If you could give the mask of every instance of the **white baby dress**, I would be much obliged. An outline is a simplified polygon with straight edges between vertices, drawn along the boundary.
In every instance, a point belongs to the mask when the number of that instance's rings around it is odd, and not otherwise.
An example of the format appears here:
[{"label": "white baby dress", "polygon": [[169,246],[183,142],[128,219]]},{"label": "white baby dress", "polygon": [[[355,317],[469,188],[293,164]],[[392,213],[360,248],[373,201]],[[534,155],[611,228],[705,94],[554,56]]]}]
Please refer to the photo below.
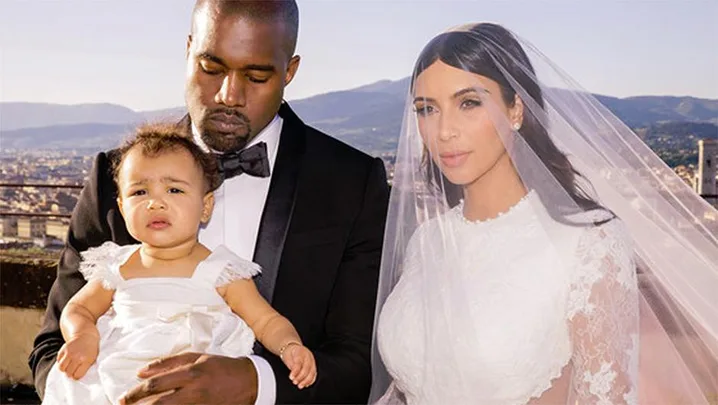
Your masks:
[{"label": "white baby dress", "polygon": [[234,357],[250,355],[256,338],[254,333],[242,319],[236,315],[215,289],[240,278],[250,278],[260,272],[259,266],[237,256],[224,246],[217,247],[206,259],[199,263],[191,277],[155,277],[123,279],[119,269],[141,245],[120,246],[112,242],[106,242],[101,246],[84,251],[80,271],[87,280],[100,279],[106,288],[115,290],[112,306],[97,322],[100,338],[99,354],[97,360],[80,380],[74,380],[59,370],[56,362],[48,376],[43,404],[51,405],[96,404],[115,404],[124,393],[142,382],[136,375],[138,370],[156,359],[186,352],[197,352]]}]

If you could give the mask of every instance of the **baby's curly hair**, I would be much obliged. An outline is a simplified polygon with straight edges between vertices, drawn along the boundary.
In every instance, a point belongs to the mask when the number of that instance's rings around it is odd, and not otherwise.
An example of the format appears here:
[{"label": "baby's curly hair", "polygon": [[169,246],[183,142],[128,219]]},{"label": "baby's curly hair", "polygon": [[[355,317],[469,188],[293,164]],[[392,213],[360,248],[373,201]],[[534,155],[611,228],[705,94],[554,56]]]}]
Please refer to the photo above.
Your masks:
[{"label": "baby's curly hair", "polygon": [[190,153],[198,167],[202,170],[205,183],[206,193],[216,190],[221,185],[221,178],[219,174],[217,160],[211,153],[206,153],[187,135],[174,123],[167,123],[160,122],[144,124],[136,129],[133,136],[120,147],[112,168],[114,182],[119,186],[118,178],[123,162],[129,151],[136,147],[140,148],[143,155],[149,157],[155,157],[165,153],[185,149]]}]

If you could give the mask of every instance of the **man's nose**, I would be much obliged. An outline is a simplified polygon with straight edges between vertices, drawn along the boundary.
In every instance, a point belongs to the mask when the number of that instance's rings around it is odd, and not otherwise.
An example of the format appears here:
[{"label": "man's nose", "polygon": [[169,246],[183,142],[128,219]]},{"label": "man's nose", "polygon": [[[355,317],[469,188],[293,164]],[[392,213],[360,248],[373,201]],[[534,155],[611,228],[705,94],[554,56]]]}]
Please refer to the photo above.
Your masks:
[{"label": "man's nose", "polygon": [[246,105],[246,96],[245,92],[246,90],[244,80],[238,72],[230,72],[225,76],[220,89],[215,98],[215,102],[222,104],[228,107],[242,107]]}]

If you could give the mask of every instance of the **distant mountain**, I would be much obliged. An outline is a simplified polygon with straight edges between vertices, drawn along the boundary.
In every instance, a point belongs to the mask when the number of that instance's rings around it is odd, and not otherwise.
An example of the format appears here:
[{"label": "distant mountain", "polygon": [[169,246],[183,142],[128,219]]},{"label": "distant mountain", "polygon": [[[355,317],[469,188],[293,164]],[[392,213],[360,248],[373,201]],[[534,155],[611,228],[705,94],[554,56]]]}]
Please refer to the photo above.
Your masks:
[{"label": "distant mountain", "polygon": [[174,108],[165,109],[159,110],[147,111],[139,113],[142,117],[143,120],[150,121],[169,119],[173,119],[178,120],[186,114],[186,107],[176,107]]},{"label": "distant mountain", "polygon": [[[31,103],[0,103],[0,148],[38,148],[51,146],[55,148],[105,148],[114,146],[136,123],[161,119],[179,119],[187,110],[183,107],[137,112],[121,106],[109,104],[90,104],[73,106]],[[409,84],[409,77],[396,81],[384,80],[349,90],[337,91],[298,100],[290,100],[290,105],[305,122],[367,152],[375,154],[394,150],[401,127]],[[718,124],[718,100],[702,99],[691,97],[655,96],[631,97],[622,99],[603,95],[595,95],[603,104],[632,128],[643,128],[666,122],[705,122]]]},{"label": "distant mountain", "polygon": [[91,123],[114,124],[124,124],[137,121],[142,115],[124,106],[106,103],[96,104],[63,105],[59,104],[21,102],[1,102],[0,107],[0,131],[4,132],[24,128],[38,128],[59,125],[67,125]]},{"label": "distant mountain", "polygon": [[632,97],[621,99],[613,97],[597,95],[597,99],[629,126],[638,127],[650,125],[657,122],[676,121],[704,121],[718,124],[718,100],[702,99],[691,97],[657,96],[648,96]]},{"label": "distant mountain", "polygon": [[661,122],[637,129],[636,132],[651,149],[658,154],[665,163],[672,167],[679,165],[696,164],[698,160],[698,156],[697,143],[699,139],[718,139],[718,126],[711,123],[683,122]]},{"label": "distant mountain", "polygon": [[135,125],[131,124],[111,124],[84,123],[80,124],[58,125],[36,128],[26,128],[0,132],[0,148],[5,149],[80,149],[97,151],[111,148],[119,145],[123,138],[130,135]]}]

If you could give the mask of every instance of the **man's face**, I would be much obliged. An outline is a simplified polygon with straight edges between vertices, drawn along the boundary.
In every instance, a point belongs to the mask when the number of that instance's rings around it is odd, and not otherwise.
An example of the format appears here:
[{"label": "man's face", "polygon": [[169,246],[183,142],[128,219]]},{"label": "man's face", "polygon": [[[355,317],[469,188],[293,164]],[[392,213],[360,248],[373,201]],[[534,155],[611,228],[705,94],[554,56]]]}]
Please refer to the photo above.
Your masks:
[{"label": "man's face", "polygon": [[212,149],[223,152],[241,149],[273,119],[281,104],[284,88],[293,78],[299,63],[299,57],[286,54],[284,25],[280,22],[260,22],[241,16],[213,17],[206,9],[195,16],[194,32],[187,44],[186,104],[192,121],[200,133],[204,142]]}]

